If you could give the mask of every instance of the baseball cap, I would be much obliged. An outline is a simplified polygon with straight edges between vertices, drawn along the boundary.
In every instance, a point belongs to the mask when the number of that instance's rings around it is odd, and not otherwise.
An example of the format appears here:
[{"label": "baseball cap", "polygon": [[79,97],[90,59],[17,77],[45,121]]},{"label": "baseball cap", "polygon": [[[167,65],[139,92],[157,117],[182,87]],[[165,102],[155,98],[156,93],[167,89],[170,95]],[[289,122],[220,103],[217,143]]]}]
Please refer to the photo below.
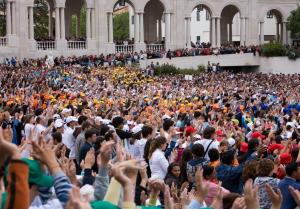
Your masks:
[{"label": "baseball cap", "polygon": [[54,124],[54,125],[55,128],[59,128],[63,126],[64,124],[62,120],[61,119],[57,119]]},{"label": "baseball cap", "polygon": [[276,150],[279,149],[277,150],[282,150],[284,147],[284,145],[280,144],[272,144],[268,147],[268,151],[271,153],[272,153]]},{"label": "baseball cap", "polygon": [[67,124],[72,122],[76,122],[79,120],[77,118],[73,116],[69,116],[68,118],[67,116],[66,122]]},{"label": "baseball cap", "polygon": [[266,138],[264,135],[259,132],[254,132],[251,134],[251,138],[257,138],[258,140],[258,138],[262,139]]},{"label": "baseball cap", "polygon": [[143,124],[140,124],[136,125],[136,126],[132,128],[132,132],[135,134],[141,131],[142,131]]}]

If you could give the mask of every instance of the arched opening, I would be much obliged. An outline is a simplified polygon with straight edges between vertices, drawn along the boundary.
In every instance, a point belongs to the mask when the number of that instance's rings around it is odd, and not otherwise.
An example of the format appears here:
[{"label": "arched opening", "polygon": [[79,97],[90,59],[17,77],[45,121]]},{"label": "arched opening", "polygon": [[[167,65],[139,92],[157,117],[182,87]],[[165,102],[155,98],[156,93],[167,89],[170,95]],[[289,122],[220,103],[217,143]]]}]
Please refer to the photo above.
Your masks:
[{"label": "arched opening", "polygon": [[[210,8],[203,4],[198,4],[193,10],[191,14],[191,23],[190,32],[191,30],[190,39],[191,43],[189,43],[188,44],[189,40],[187,40],[187,45],[190,45],[189,44],[193,47],[209,47],[211,43],[211,19],[212,13],[210,9]],[[188,24],[186,24],[186,27],[188,27]]]},{"label": "arched opening", "polygon": [[283,19],[282,15],[279,10],[274,9],[270,10],[265,14],[263,26],[264,27],[263,30],[264,33],[263,38],[263,42],[282,42],[283,40],[283,35],[284,31],[283,31],[285,26],[282,25],[285,23],[281,22],[284,20]]},{"label": "arched opening", "polygon": [[86,39],[86,19],[87,11],[86,4],[85,0],[77,0],[75,5],[73,0],[68,0],[66,1],[65,14],[65,21],[66,39],[69,41],[85,41]]},{"label": "arched opening", "polygon": [[4,0],[0,0],[0,37],[2,37],[6,36],[6,1]]},{"label": "arched opening", "polygon": [[34,30],[34,39],[37,41],[41,41],[52,40],[53,38],[52,24],[53,22],[52,9],[49,2],[48,2],[44,0],[34,0],[33,14],[33,18],[34,26],[33,24]]},{"label": "arched opening", "polygon": [[113,39],[115,44],[118,45],[131,45],[134,43],[135,37],[134,28],[135,30],[135,13],[133,4],[129,1],[119,1],[114,5],[113,12]]},{"label": "arched opening", "polygon": [[220,28],[221,34],[221,40],[220,40],[222,45],[226,45],[230,44],[237,45],[245,45],[245,26],[244,19],[241,19],[241,14],[239,9],[234,5],[226,5],[228,6],[224,7],[221,13]]},{"label": "arched opening", "polygon": [[148,1],[144,9],[144,39],[146,44],[162,44],[162,46],[165,42],[166,36],[166,32],[165,27],[166,29],[165,23],[166,19],[164,15],[165,8],[161,1],[157,0],[152,0]]}]

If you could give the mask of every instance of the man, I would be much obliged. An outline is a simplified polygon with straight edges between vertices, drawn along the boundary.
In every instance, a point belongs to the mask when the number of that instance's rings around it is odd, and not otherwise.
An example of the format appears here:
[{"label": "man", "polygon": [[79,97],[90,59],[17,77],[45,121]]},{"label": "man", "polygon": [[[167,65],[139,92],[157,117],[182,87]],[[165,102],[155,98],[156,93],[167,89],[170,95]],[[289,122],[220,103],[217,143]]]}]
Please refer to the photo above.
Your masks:
[{"label": "man", "polygon": [[283,200],[282,204],[281,209],[293,209],[297,207],[297,205],[289,190],[289,188],[291,185],[294,189],[299,190],[300,190],[300,183],[298,182],[296,182],[300,180],[300,168],[299,163],[290,163],[292,164],[288,164],[285,169],[286,173],[286,177],[282,180],[279,182],[278,186],[281,191],[282,197],[283,195]]},{"label": "man", "polygon": [[204,139],[196,141],[195,144],[201,144],[204,148],[204,150],[205,156],[204,156],[206,160],[209,160],[208,154],[209,150],[214,148],[217,149],[219,148],[219,142],[214,140],[215,136],[215,128],[212,127],[208,127],[204,129],[203,133],[203,137]]},{"label": "man", "polygon": [[87,153],[90,149],[94,147],[94,143],[95,143],[97,138],[96,134],[96,130],[92,129],[90,129],[86,131],[85,136],[86,141],[81,148],[79,154],[79,162],[81,163],[85,158]]},{"label": "man", "polygon": [[62,141],[67,147],[70,151],[69,158],[71,159],[75,159],[75,137],[73,135],[75,128],[77,124],[77,118],[73,116],[70,116],[66,118],[66,124],[64,128],[64,131]]}]

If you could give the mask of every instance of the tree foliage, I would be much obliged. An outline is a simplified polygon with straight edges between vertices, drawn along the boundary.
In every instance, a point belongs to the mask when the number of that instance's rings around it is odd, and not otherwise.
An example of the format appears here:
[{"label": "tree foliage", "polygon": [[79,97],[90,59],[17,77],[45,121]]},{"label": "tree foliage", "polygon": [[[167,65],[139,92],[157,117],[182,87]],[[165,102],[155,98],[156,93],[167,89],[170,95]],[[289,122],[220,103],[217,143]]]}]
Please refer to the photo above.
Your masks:
[{"label": "tree foliage", "polygon": [[35,25],[34,30],[35,38],[43,38],[48,37],[48,19],[49,17],[48,6],[45,0],[35,0],[34,3],[34,23]]},{"label": "tree foliage", "polygon": [[287,26],[288,30],[292,31],[291,32],[291,38],[298,39],[300,39],[300,8],[299,6],[296,10],[292,11],[289,17],[288,18],[288,22]]},{"label": "tree foliage", "polygon": [[268,57],[272,57],[285,56],[287,55],[287,51],[285,47],[280,43],[267,43],[262,46],[262,52],[264,56]]},{"label": "tree foliage", "polygon": [[125,40],[129,38],[129,12],[124,12],[126,13],[119,14],[114,16],[113,19],[113,24],[114,40]]},{"label": "tree foliage", "polygon": [[4,0],[0,0],[0,36],[5,36],[6,34],[6,4]]},{"label": "tree foliage", "polygon": [[80,32],[79,36],[82,37],[86,37],[86,7],[82,7],[81,11],[80,12]]}]

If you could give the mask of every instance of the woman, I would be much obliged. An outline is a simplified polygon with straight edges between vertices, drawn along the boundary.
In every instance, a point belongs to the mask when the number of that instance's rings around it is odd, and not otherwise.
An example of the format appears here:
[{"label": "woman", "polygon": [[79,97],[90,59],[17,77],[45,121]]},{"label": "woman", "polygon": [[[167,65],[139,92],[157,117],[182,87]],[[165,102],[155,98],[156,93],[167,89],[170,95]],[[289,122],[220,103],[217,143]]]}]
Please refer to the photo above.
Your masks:
[{"label": "woman", "polygon": [[160,137],[162,136],[158,137],[152,141],[149,152],[149,162],[151,173],[151,177],[153,178],[157,178],[163,180],[164,180],[166,176],[169,163],[165,156],[164,151],[165,150],[167,145],[167,141],[165,137]]},{"label": "woman", "polygon": [[27,115],[25,121],[25,128],[24,126],[25,138],[27,140],[29,140],[30,133],[33,128],[35,127],[34,123],[35,123],[34,115]]},{"label": "woman", "polygon": [[167,175],[164,180],[167,185],[171,188],[173,184],[177,186],[177,188],[180,188],[181,184],[180,179],[180,175],[181,171],[180,164],[176,163],[171,163],[168,168],[168,172]]},{"label": "woman", "polygon": [[275,192],[278,188],[279,179],[271,177],[273,175],[274,165],[273,161],[269,159],[263,159],[258,162],[257,169],[257,177],[254,182],[254,186],[258,186],[258,194],[260,198],[259,197],[260,208],[264,209],[268,209],[271,208],[272,204],[267,193],[265,189],[265,185],[268,183],[273,189]]}]

